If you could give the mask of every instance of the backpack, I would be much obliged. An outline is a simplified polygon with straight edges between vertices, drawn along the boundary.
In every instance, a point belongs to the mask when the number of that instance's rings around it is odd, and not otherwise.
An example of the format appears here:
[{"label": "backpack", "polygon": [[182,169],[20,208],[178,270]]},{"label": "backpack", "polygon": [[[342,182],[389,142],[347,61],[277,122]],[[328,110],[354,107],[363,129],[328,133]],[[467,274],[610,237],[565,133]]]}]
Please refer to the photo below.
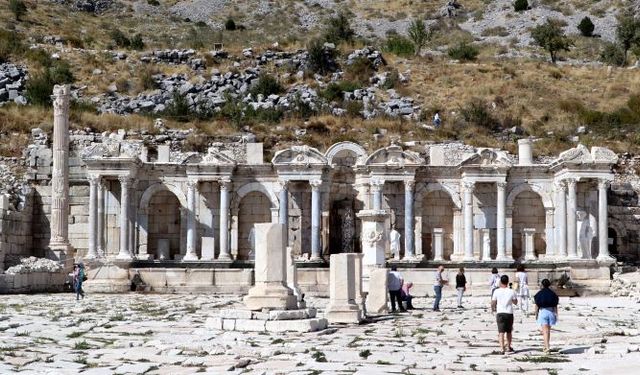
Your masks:
[{"label": "backpack", "polygon": [[80,269],[79,275],[79,279],[81,279],[83,281],[87,281],[88,279],[88,278],[85,273],[84,269]]}]

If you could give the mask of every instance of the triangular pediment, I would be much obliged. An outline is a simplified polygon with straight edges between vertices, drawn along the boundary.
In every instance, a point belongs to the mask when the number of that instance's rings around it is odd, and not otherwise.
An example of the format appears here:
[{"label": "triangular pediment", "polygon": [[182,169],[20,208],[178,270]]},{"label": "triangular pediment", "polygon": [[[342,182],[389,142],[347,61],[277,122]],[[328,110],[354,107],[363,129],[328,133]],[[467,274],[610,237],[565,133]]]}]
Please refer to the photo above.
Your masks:
[{"label": "triangular pediment", "polygon": [[486,148],[478,150],[476,154],[472,155],[464,160],[462,161],[461,165],[466,166],[493,167],[507,167],[513,165],[513,163],[509,156],[503,151],[498,151],[491,149]]},{"label": "triangular pediment", "polygon": [[399,145],[393,145],[388,147],[380,149],[371,154],[364,164],[368,166],[383,166],[393,168],[416,167],[422,165],[425,161],[415,152],[403,150]]},{"label": "triangular pediment", "polygon": [[567,164],[584,164],[593,163],[594,160],[592,156],[587,147],[579,143],[576,147],[560,153],[558,160],[559,162]]}]

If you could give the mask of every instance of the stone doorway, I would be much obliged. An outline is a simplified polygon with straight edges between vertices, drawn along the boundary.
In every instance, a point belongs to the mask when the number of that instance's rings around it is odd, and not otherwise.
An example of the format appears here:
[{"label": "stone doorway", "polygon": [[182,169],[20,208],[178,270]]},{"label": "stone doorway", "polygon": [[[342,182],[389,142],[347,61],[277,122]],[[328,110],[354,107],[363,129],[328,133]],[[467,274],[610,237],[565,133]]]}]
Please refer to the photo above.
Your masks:
[{"label": "stone doorway", "polygon": [[[608,230],[608,247],[609,253],[612,257],[617,258],[619,257],[618,240],[618,236],[616,230],[613,228],[609,227]],[[595,258],[597,256],[594,256],[594,260]]]},{"label": "stone doorway", "polygon": [[359,252],[359,247],[356,241],[355,224],[356,219],[353,200],[344,198],[343,200],[333,201],[330,212],[330,226],[329,230],[330,242],[329,250],[330,254]]},{"label": "stone doorway", "polygon": [[546,253],[545,231],[546,217],[542,199],[538,194],[532,191],[524,191],[517,195],[513,202],[512,221],[512,252],[514,260],[523,259],[525,255],[523,245],[524,228],[535,228],[534,243],[535,256]]},{"label": "stone doorway", "polygon": [[440,190],[426,193],[422,201],[422,220],[421,237],[423,253],[427,259],[434,259],[434,253],[432,246],[433,228],[443,228],[443,259],[450,260],[453,250],[453,221],[455,206],[448,193]]},{"label": "stone doorway", "polygon": [[182,239],[186,230],[183,226],[181,205],[177,197],[170,191],[165,190],[155,193],[149,202],[148,211],[148,218],[149,222],[148,229],[148,251],[158,259],[160,255],[158,252],[159,243],[164,240],[168,241],[169,247],[169,255],[166,259],[175,259],[177,255],[181,255],[181,249]]},{"label": "stone doorway", "polygon": [[244,196],[240,202],[238,213],[238,249],[237,260],[246,260],[253,259],[252,249],[254,248],[255,235],[251,235],[255,223],[268,223],[272,221],[271,214],[271,201],[266,195],[258,191],[253,191]]}]

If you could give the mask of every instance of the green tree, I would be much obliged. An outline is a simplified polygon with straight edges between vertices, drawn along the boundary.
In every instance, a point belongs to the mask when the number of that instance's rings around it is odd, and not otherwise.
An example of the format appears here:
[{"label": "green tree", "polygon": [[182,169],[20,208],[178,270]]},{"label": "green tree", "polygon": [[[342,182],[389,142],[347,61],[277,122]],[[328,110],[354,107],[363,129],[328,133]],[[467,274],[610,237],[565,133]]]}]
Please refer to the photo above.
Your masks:
[{"label": "green tree", "polygon": [[577,27],[583,36],[587,37],[591,37],[593,36],[593,32],[595,29],[595,27],[593,23],[589,17],[584,17],[578,25]]},{"label": "green tree", "polygon": [[538,26],[532,30],[531,34],[536,44],[546,50],[550,53],[551,61],[555,64],[557,60],[557,54],[561,51],[569,51],[573,44],[572,40],[565,35],[558,20],[548,19],[546,23]]},{"label": "green tree", "polygon": [[336,44],[342,42],[340,41],[351,42],[355,34],[355,33],[351,27],[348,13],[341,12],[335,17],[329,19],[325,36],[325,39],[329,42]]},{"label": "green tree", "polygon": [[415,47],[415,54],[419,55],[421,51],[432,37],[432,31],[427,29],[421,19],[414,19],[411,23],[408,30],[408,34],[413,43]]},{"label": "green tree", "polygon": [[514,3],[514,9],[516,12],[520,12],[525,11],[529,8],[529,5],[527,0],[516,0]]},{"label": "green tree", "polygon": [[16,21],[20,21],[22,16],[24,16],[27,12],[27,8],[23,1],[21,0],[11,0],[9,1],[9,5],[10,11],[14,14]]},{"label": "green tree", "polygon": [[236,24],[234,20],[230,18],[225,22],[225,29],[229,31],[233,31],[236,30]]},{"label": "green tree", "polygon": [[616,30],[616,36],[623,50],[625,63],[627,60],[628,51],[634,46],[640,45],[640,20],[636,20],[634,16],[631,12],[624,12],[618,19],[618,24]]},{"label": "green tree", "polygon": [[137,50],[143,50],[145,45],[141,35],[140,34],[136,34],[130,41],[130,45],[132,49]]}]

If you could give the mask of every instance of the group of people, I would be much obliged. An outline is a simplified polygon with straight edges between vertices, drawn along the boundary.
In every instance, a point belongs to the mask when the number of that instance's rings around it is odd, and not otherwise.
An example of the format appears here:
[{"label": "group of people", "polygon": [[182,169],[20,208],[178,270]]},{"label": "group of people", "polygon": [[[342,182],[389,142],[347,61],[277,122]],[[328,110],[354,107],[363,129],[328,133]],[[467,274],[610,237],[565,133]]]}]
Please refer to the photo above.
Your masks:
[{"label": "group of people", "polygon": [[[519,265],[516,270],[516,282],[511,284],[508,275],[501,275],[497,268],[493,268],[488,282],[491,298],[491,311],[496,314],[496,321],[498,329],[500,349],[502,353],[513,352],[512,343],[512,337],[514,318],[514,306],[518,306],[525,316],[529,316],[529,303],[530,293],[528,283],[528,277],[523,265]],[[559,296],[550,288],[551,282],[547,279],[543,279],[541,283],[541,290],[534,295],[535,307],[535,316],[543,336],[543,352],[548,353],[550,349],[549,343],[551,327],[557,323]],[[397,312],[396,303],[400,312],[413,308],[410,290],[414,283],[405,282],[395,266],[391,268],[388,283],[392,312]],[[443,287],[449,283],[444,270],[444,266],[439,265],[435,273],[433,287],[435,296],[432,310],[439,313]],[[463,309],[462,301],[464,294],[467,289],[467,281],[462,266],[456,276],[457,307]],[[406,309],[403,305],[404,301],[407,305]]]}]

